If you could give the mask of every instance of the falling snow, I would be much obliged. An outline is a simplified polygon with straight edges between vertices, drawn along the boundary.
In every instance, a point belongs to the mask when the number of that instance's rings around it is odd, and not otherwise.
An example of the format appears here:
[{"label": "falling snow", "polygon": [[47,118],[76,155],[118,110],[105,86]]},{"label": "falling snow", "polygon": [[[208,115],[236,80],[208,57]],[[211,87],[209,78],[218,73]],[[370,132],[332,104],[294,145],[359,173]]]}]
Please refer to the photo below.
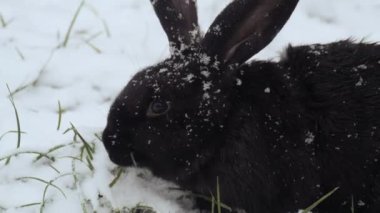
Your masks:
[{"label": "falling snow", "polygon": [[306,133],[305,143],[308,144],[310,144],[314,142],[315,136],[313,133],[309,131],[309,132]]},{"label": "falling snow", "polygon": [[[113,209],[129,208],[139,204],[149,205],[159,212],[168,212],[181,213],[185,211],[177,202],[179,192],[167,190],[177,186],[154,177],[148,171],[131,169],[124,173],[113,189],[108,186],[116,174],[110,172],[117,167],[111,163],[103,146],[95,134],[99,136],[106,123],[108,109],[119,91],[139,69],[153,64],[170,55],[166,36],[163,32],[148,0],[115,0],[111,2],[99,0],[87,1],[77,19],[65,48],[56,48],[63,40],[73,15],[80,1],[75,0],[59,1],[43,0],[30,2],[29,0],[0,1],[0,17],[8,24],[5,28],[0,21],[0,107],[0,135],[16,128],[16,124],[5,83],[13,90],[26,87],[14,95],[23,131],[20,150],[48,152],[51,147],[72,143],[73,135],[68,133],[62,134],[73,123],[87,140],[94,144],[96,151],[94,155],[94,171],[90,170],[79,161],[76,166],[79,181],[76,186],[70,176],[53,182],[64,191],[66,198],[51,186],[48,192],[45,212],[83,212],[83,206],[88,207],[90,212],[106,213]],[[380,9],[376,1],[369,1],[364,4],[362,0],[311,0],[300,2],[295,13],[282,31],[267,48],[260,52],[255,58],[266,60],[278,57],[278,53],[289,44],[325,43],[352,37],[369,41],[380,41],[380,32],[376,22]],[[0,165],[0,191],[13,193],[0,193],[0,212],[39,212],[39,205],[33,205],[23,208],[18,208],[23,205],[41,202],[45,185],[38,182],[28,181],[21,181],[17,178],[30,176],[50,181],[60,175],[49,166],[48,161],[32,162],[36,158],[20,155],[13,158],[8,166]],[[202,31],[205,32],[215,16],[231,0],[212,0],[208,1],[198,1]],[[16,135],[10,133],[0,138],[0,158],[16,151],[15,147]],[[71,159],[57,158],[52,165],[62,173],[72,173],[73,165]],[[57,157],[71,156],[79,150],[74,147],[69,146],[51,153]],[[56,131],[58,99],[65,110],[62,117],[62,128]],[[219,68],[219,63],[207,57],[201,57],[201,62]],[[310,132],[305,138],[305,143],[313,143],[314,135]],[[204,98],[208,99],[221,91],[212,91],[204,94]],[[216,26],[211,30],[217,35],[221,35],[221,26]],[[318,55],[324,52],[316,47],[312,52]],[[206,78],[210,76],[209,71],[201,71],[202,76]],[[167,74],[171,71],[163,68],[160,73]],[[366,82],[361,77],[357,83],[361,85]],[[236,79],[236,85],[242,85],[242,79]],[[367,69],[366,65],[359,65],[357,69]],[[367,205],[359,199],[357,206]],[[184,64],[177,64],[173,69],[179,69]],[[195,38],[199,32],[195,29],[192,34]],[[185,78],[190,81],[194,78],[190,75]],[[132,82],[136,86],[143,82]],[[206,83],[205,88],[212,87]]]}]

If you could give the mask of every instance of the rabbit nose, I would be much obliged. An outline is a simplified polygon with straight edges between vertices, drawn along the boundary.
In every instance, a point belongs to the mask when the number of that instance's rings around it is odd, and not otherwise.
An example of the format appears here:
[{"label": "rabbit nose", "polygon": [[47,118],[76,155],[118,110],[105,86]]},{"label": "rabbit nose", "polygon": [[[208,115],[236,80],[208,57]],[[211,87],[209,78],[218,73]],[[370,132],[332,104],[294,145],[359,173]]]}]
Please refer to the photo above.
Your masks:
[{"label": "rabbit nose", "polygon": [[105,145],[109,145],[113,146],[117,144],[117,142],[120,137],[118,133],[117,132],[119,131],[115,131],[114,128],[113,128],[108,125],[107,125],[103,132],[102,137],[102,139],[105,144]]},{"label": "rabbit nose", "polygon": [[112,135],[107,135],[107,139],[108,143],[112,146],[115,146],[118,142],[117,143],[118,135],[116,134],[110,134]]}]

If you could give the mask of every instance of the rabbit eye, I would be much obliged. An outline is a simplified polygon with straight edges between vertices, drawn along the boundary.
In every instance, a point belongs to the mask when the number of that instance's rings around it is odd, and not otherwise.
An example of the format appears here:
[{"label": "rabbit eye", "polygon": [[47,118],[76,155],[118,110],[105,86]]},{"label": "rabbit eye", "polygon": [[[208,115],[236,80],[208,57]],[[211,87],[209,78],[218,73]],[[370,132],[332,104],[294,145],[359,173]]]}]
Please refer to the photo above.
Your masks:
[{"label": "rabbit eye", "polygon": [[151,102],[147,112],[147,116],[150,117],[157,117],[161,115],[165,114],[169,111],[170,107],[170,106],[169,102],[158,100]]}]

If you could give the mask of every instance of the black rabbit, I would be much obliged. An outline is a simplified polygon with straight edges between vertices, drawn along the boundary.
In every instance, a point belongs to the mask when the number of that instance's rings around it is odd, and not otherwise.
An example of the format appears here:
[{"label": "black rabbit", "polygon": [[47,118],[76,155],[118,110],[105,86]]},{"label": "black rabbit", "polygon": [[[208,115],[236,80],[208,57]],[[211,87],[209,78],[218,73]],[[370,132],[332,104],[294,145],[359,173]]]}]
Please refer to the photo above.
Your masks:
[{"label": "black rabbit", "polygon": [[[347,40],[321,45],[289,46],[280,62],[260,61],[245,62],[252,56],[268,45],[287,21],[299,0],[233,0],[217,17],[203,37],[198,28],[195,0],[151,0],[156,13],[168,37],[172,53],[170,58],[137,73],[120,94],[112,105],[103,135],[103,141],[112,162],[124,166],[139,166],[149,168],[155,175],[174,182],[185,189],[208,196],[215,188],[218,176],[222,202],[234,209],[249,213],[273,213],[294,212],[308,206],[333,189],[339,187],[335,193],[316,208],[313,212],[350,212],[353,207],[356,213],[380,213],[380,45]],[[197,208],[209,210],[210,204],[199,201]]]}]

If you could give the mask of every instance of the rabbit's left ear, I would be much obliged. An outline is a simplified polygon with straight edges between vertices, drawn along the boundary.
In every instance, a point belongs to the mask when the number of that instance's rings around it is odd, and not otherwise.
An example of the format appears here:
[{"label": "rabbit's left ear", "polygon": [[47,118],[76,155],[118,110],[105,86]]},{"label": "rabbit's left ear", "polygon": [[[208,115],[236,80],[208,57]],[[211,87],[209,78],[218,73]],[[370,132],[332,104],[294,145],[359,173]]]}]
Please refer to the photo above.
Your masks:
[{"label": "rabbit's left ear", "polygon": [[233,0],[217,17],[211,25],[202,42],[202,46],[210,56],[217,56],[222,62],[230,64],[233,63],[242,64],[251,57],[269,44],[286,23],[296,6],[299,0]]},{"label": "rabbit's left ear", "polygon": [[186,48],[186,45],[190,45],[199,42],[200,36],[197,14],[196,4],[196,0],[150,0],[164,30],[168,38],[171,49],[172,48],[179,50]]}]

